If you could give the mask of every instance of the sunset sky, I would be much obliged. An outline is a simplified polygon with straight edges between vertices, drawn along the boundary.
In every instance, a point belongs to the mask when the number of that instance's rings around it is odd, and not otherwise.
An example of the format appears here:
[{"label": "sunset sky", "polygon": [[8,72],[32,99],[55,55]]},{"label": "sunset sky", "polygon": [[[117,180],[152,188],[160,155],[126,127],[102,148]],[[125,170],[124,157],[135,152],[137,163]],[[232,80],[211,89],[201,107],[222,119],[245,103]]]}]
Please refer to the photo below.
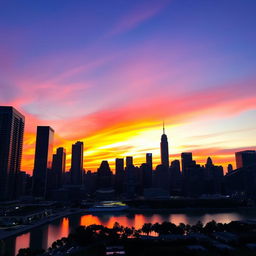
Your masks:
[{"label": "sunset sky", "polygon": [[22,169],[31,174],[33,168],[36,125],[50,125],[55,131],[55,147],[64,146],[68,154],[67,170],[69,169],[71,145],[78,140],[84,141],[85,146],[84,159],[84,169],[94,171],[99,167],[101,160],[108,160],[112,164],[116,157],[134,156],[137,166],[145,161],[145,153],[152,151],[155,165],[159,164],[159,145],[162,132],[162,121],[165,120],[171,161],[179,158],[181,152],[192,151],[195,159],[200,163],[205,163],[207,157],[211,156],[215,164],[222,164],[226,168],[227,163],[234,163],[234,152],[245,149],[256,149],[256,0],[93,0],[12,0],[0,2],[0,105],[12,105],[26,116]]}]

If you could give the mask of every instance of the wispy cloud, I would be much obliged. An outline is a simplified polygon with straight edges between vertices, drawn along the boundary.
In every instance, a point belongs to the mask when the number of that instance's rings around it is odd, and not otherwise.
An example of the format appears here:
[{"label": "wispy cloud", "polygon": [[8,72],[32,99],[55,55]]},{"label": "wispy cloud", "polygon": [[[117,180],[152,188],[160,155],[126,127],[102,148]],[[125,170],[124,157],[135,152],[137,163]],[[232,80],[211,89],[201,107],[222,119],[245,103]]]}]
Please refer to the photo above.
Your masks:
[{"label": "wispy cloud", "polygon": [[110,35],[114,35],[126,32],[135,28],[139,26],[139,25],[153,17],[162,11],[171,1],[167,0],[149,0],[145,3],[137,5],[124,16],[121,19],[113,28],[109,33]]}]

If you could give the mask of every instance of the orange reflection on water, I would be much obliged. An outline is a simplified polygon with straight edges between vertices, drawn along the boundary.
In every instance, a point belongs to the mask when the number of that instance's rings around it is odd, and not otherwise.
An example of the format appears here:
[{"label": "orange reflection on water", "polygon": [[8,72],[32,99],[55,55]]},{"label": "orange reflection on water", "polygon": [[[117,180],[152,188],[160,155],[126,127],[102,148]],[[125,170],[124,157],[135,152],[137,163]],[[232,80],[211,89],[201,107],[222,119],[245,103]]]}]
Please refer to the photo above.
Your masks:
[{"label": "orange reflection on water", "polygon": [[69,234],[69,219],[67,218],[63,218],[61,226],[61,232],[60,230],[61,234],[61,237],[67,237]]},{"label": "orange reflection on water", "polygon": [[107,226],[111,228],[112,226],[113,228],[114,223],[117,222],[121,225],[125,227],[130,227],[134,226],[134,221],[133,217],[132,219],[127,218],[127,216],[121,216],[115,217],[117,216],[112,216],[109,220],[107,224]]},{"label": "orange reflection on water", "polygon": [[48,247],[50,247],[54,241],[55,241],[61,238],[66,237],[69,235],[69,220],[68,218],[64,218],[59,222],[61,223],[56,223],[58,224],[53,223],[49,225],[48,236]]},{"label": "orange reflection on water", "polygon": [[136,214],[134,220],[134,226],[136,229],[140,229],[144,224],[145,223],[147,223],[148,222],[146,217],[142,214]]},{"label": "orange reflection on water", "polygon": [[80,223],[81,226],[88,226],[94,224],[101,225],[102,223],[97,216],[89,215],[83,215],[85,216],[81,216]]},{"label": "orange reflection on water", "polygon": [[125,227],[131,227],[135,225],[135,219],[133,215],[132,217],[126,216],[119,216],[103,215],[99,216],[89,215],[84,215],[86,216],[81,216],[80,223],[80,225],[87,226],[94,224],[101,225],[103,225],[107,227],[112,228],[115,222],[117,222],[121,225]]},{"label": "orange reflection on water", "polygon": [[240,220],[241,218],[240,214],[234,213],[230,213],[226,215],[227,214],[220,213],[222,214],[205,214],[202,219],[201,221],[204,223],[210,222],[210,221],[214,220],[218,223],[229,223],[231,221]]},{"label": "orange reflection on water", "polygon": [[163,222],[163,218],[159,215],[148,216],[144,216],[143,214],[129,214],[124,216],[98,215],[99,216],[91,215],[87,215],[81,216],[80,223],[80,225],[87,226],[94,224],[101,225],[111,228],[112,228],[115,222],[117,222],[121,225],[125,227],[135,227],[136,229],[140,229],[143,225],[145,223],[154,223],[159,222],[159,223]]},{"label": "orange reflection on water", "polygon": [[19,251],[19,249],[23,248],[27,248],[29,247],[30,237],[30,233],[25,233],[27,234],[23,234],[17,237],[15,243],[15,255],[17,255]]},{"label": "orange reflection on water", "polygon": [[[116,215],[112,216],[107,214],[108,215],[99,215],[98,216],[92,215],[87,215],[81,216],[80,225],[87,226],[94,224],[101,225],[112,228],[115,222],[117,222],[121,225],[125,227],[134,227],[139,230],[145,223],[161,223],[165,221],[168,221],[178,225],[181,223],[188,224],[195,224],[200,218],[203,223],[207,223],[213,219],[217,216],[217,221],[225,223],[230,221],[230,216],[225,217],[221,213],[218,217],[218,214],[208,215],[206,214],[204,218],[197,216],[191,216],[189,217],[185,214],[169,214],[165,215],[161,214],[151,214],[147,215],[143,214],[129,214],[121,216]],[[235,216],[233,213],[232,218],[239,219],[239,215]]]},{"label": "orange reflection on water", "polygon": [[171,222],[175,224],[175,225],[179,225],[181,223],[188,224],[189,222],[185,214],[172,214],[174,215],[170,215],[169,222]]}]

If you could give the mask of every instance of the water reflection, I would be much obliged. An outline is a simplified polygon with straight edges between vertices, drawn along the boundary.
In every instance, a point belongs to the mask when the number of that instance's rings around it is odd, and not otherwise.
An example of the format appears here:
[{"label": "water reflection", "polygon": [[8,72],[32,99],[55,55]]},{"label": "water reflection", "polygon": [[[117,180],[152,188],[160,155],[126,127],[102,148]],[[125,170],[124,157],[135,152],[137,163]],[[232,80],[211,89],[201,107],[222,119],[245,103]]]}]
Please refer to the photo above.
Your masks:
[{"label": "water reflection", "polygon": [[69,220],[68,218],[64,218],[60,220],[49,224],[48,235],[47,248],[49,248],[52,244],[55,241],[63,237],[67,237],[69,233]]},{"label": "water reflection", "polygon": [[241,210],[238,212],[225,212],[207,213],[207,214],[197,210],[186,213],[158,214],[149,214],[151,213],[139,214],[124,213],[118,214],[100,214],[94,215],[90,214],[81,216],[75,215],[52,222],[52,223],[35,229],[30,232],[5,240],[5,247],[11,256],[13,256],[17,254],[20,248],[25,248],[29,247],[33,249],[37,249],[41,248],[46,249],[51,246],[54,241],[63,237],[67,237],[70,232],[80,225],[84,225],[87,226],[93,224],[100,224],[109,227],[113,227],[114,223],[117,222],[121,225],[129,227],[141,228],[143,224],[149,222],[153,223],[167,221],[174,222],[177,226],[180,222],[187,224],[194,224],[200,220],[204,224],[214,219],[217,222],[227,223],[234,220],[254,219],[256,210],[254,209]]},{"label": "water reflection", "polygon": [[241,219],[241,215],[236,213],[229,213],[228,215],[224,214],[206,214],[203,216],[202,217],[201,221],[204,223],[206,223],[214,219],[217,222],[223,223],[227,223],[231,221],[229,220],[239,220]]},{"label": "water reflection", "polygon": [[27,234],[23,234],[17,237],[15,243],[15,255],[17,255],[20,248],[28,248],[30,245],[30,233],[25,233]]},{"label": "water reflection", "polygon": [[[34,250],[37,249],[43,248],[47,248],[48,246],[48,231],[49,225],[47,225],[31,230],[30,235],[30,240],[29,247]],[[17,243],[16,246],[17,250],[18,249],[17,247]],[[18,235],[17,239],[19,237]],[[23,247],[22,247],[20,248],[25,248]]]}]

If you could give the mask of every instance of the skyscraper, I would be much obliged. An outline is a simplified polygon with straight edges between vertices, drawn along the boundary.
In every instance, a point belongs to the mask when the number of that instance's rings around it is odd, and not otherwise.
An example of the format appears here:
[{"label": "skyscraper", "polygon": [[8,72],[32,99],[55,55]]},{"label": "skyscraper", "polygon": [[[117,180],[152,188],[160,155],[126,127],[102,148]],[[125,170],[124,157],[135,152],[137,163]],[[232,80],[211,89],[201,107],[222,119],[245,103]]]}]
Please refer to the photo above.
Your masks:
[{"label": "skyscraper", "polygon": [[62,186],[63,180],[63,176],[65,172],[66,162],[66,152],[64,148],[63,147],[59,147],[56,152],[53,156],[52,170],[54,174],[56,186],[58,188]]},{"label": "skyscraper", "polygon": [[143,189],[152,187],[152,166],[151,168],[150,163],[148,164],[147,162],[145,165],[145,163],[141,165],[140,168],[141,173],[142,177],[142,181]]},{"label": "skyscraper", "polygon": [[161,141],[160,145],[161,151],[161,164],[168,168],[169,168],[169,156],[168,141],[166,133],[165,135],[165,131],[164,122],[163,125],[163,133],[161,137]]},{"label": "skyscraper", "polygon": [[153,168],[152,161],[152,153],[146,153],[146,163],[152,171]]},{"label": "skyscraper", "polygon": [[112,173],[110,169],[108,161],[104,160],[101,163],[101,164],[97,171],[97,187],[100,188],[107,188],[111,187],[112,183]]},{"label": "skyscraper", "polygon": [[115,163],[115,188],[118,193],[121,193],[123,191],[124,183],[124,159],[122,158],[116,158]]},{"label": "skyscraper", "polygon": [[83,142],[81,142],[79,141],[72,145],[72,152],[71,167],[70,172],[71,170],[71,183],[74,185],[81,185],[82,183],[83,164]]},{"label": "skyscraper", "polygon": [[254,165],[256,165],[256,151],[254,150],[246,150],[244,151],[236,152],[235,155],[236,158],[236,162],[237,168],[248,167]]},{"label": "skyscraper", "polygon": [[133,166],[133,157],[131,156],[127,156],[126,159],[126,167]]},{"label": "skyscraper", "polygon": [[122,175],[124,172],[124,159],[122,158],[116,158],[115,161],[115,170],[116,170],[115,174],[118,175]]},{"label": "skyscraper", "polygon": [[191,166],[193,163],[192,156],[192,152],[184,152],[182,153],[181,154],[182,169],[183,175],[186,172],[187,168],[191,167]]},{"label": "skyscraper", "polygon": [[38,126],[37,129],[36,145],[35,156],[33,175],[33,195],[36,196],[41,197],[45,197],[46,195],[47,177],[48,170],[52,168],[53,142],[54,131],[51,127],[47,126]]},{"label": "skyscraper", "polygon": [[14,108],[13,107],[1,106],[0,109],[0,200],[10,199],[14,199],[16,197],[16,193],[17,177],[20,171],[22,152],[25,117]]}]

